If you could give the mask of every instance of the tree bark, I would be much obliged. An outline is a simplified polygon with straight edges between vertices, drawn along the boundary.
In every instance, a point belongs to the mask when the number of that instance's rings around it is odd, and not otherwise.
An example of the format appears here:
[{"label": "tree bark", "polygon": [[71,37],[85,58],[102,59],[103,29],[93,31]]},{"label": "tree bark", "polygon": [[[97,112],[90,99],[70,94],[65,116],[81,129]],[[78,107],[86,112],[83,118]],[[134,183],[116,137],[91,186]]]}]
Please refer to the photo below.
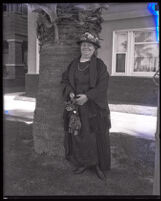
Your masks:
[{"label": "tree bark", "polygon": [[[85,31],[92,29],[98,34],[100,31],[101,24],[100,19],[100,15],[97,14],[98,20],[95,22],[89,20],[90,18],[86,21],[92,14],[91,10],[85,13],[84,22],[82,25],[77,18],[79,15],[79,9],[74,9],[74,7],[70,6],[64,8],[58,4],[59,12],[62,8],[65,16],[74,16],[72,17],[62,17],[63,15],[61,12],[61,18],[56,21],[56,29],[51,29],[46,32],[46,37],[44,41],[40,41],[42,45],[40,55],[40,67],[39,82],[38,91],[36,99],[36,107],[34,115],[33,133],[34,143],[34,148],[37,153],[46,153],[50,155],[64,156],[63,143],[64,136],[63,127],[63,111],[64,105],[62,95],[61,80],[61,76],[64,71],[71,61],[75,58],[79,56],[80,52],[79,47],[76,42],[81,34]],[[55,33],[56,42],[52,37],[49,37]],[[100,22],[100,26],[98,30],[98,21]]]}]

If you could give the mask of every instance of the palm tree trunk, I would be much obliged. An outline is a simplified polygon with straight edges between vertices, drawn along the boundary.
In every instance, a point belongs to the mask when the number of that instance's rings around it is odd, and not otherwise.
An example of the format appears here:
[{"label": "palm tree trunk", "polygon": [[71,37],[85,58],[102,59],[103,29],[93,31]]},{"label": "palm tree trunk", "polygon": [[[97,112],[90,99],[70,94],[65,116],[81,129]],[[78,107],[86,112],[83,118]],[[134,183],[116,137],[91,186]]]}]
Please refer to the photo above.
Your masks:
[{"label": "palm tree trunk", "polygon": [[[36,101],[36,107],[34,117],[33,131],[34,145],[35,151],[38,153],[46,153],[50,155],[64,156],[63,143],[63,134],[64,136],[63,127],[63,111],[64,105],[62,95],[61,80],[61,76],[64,71],[72,60],[77,57],[80,53],[79,47],[76,43],[80,34],[84,31],[84,27],[80,25],[79,21],[72,19],[62,19],[57,21],[59,22],[54,23],[53,33],[48,32],[50,36],[55,34],[55,41],[52,37],[48,37],[48,40],[43,41],[40,54],[40,66],[39,83],[37,96]],[[64,8],[66,16],[70,16],[71,13]],[[93,21],[92,23],[91,23],[93,28]],[[88,25],[84,23],[86,27]],[[97,27],[97,22],[95,26]],[[73,14],[76,15],[76,13]]]}]

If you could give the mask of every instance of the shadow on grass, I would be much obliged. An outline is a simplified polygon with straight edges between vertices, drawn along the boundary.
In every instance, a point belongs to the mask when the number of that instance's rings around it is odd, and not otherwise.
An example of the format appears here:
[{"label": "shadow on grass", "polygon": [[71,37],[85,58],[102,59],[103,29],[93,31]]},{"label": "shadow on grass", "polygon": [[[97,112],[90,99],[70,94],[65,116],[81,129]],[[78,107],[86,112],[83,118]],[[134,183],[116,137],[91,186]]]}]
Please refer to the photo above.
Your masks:
[{"label": "shadow on grass", "polygon": [[98,179],[94,171],[88,170],[80,175],[74,175],[70,165],[63,157],[57,155],[55,156],[49,156],[45,154],[40,155],[35,153],[34,149],[32,133],[32,124],[28,125],[24,123],[20,122],[4,121],[4,192],[5,196],[34,196],[63,195],[119,195],[152,195],[154,163],[154,149],[155,145],[154,141],[138,138],[121,133],[110,133],[112,158],[112,169],[108,172],[106,184]]}]

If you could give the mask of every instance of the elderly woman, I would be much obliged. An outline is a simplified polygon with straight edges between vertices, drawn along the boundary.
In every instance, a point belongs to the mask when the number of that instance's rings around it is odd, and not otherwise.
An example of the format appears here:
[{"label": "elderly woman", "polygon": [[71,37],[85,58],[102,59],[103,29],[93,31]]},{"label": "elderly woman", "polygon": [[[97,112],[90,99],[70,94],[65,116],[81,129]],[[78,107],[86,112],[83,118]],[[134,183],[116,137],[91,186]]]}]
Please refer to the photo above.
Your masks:
[{"label": "elderly woman", "polygon": [[87,168],[94,167],[96,171],[97,176],[101,179],[106,179],[106,171],[110,169],[110,164],[111,160],[110,155],[110,151],[109,130],[111,126],[110,117],[110,112],[108,104],[107,95],[108,84],[109,76],[106,65],[104,64],[102,60],[96,57],[96,51],[100,46],[98,38],[90,33],[87,32],[83,34],[78,42],[80,45],[81,56],[71,62],[67,69],[63,74],[62,78],[63,88],[63,94],[66,105],[64,112],[64,125],[65,135],[64,142],[66,159],[72,162],[75,166],[74,172],[78,174],[84,172]]}]

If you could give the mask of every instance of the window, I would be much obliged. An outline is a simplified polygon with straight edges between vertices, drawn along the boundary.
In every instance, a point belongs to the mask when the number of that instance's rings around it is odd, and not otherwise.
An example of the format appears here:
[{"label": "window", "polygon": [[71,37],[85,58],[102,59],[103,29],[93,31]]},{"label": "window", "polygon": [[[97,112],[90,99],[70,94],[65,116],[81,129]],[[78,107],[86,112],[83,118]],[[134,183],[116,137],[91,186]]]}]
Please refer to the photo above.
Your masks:
[{"label": "window", "polygon": [[113,56],[112,73],[113,75],[142,76],[150,76],[154,75],[154,74],[159,67],[159,45],[156,40],[156,34],[155,29],[139,29],[135,30],[127,30],[115,31],[113,35]]},{"label": "window", "polygon": [[125,73],[126,71],[126,66],[127,50],[128,34],[128,32],[117,32],[115,36],[115,58],[116,64],[115,68],[116,67],[115,71],[118,73]]}]

